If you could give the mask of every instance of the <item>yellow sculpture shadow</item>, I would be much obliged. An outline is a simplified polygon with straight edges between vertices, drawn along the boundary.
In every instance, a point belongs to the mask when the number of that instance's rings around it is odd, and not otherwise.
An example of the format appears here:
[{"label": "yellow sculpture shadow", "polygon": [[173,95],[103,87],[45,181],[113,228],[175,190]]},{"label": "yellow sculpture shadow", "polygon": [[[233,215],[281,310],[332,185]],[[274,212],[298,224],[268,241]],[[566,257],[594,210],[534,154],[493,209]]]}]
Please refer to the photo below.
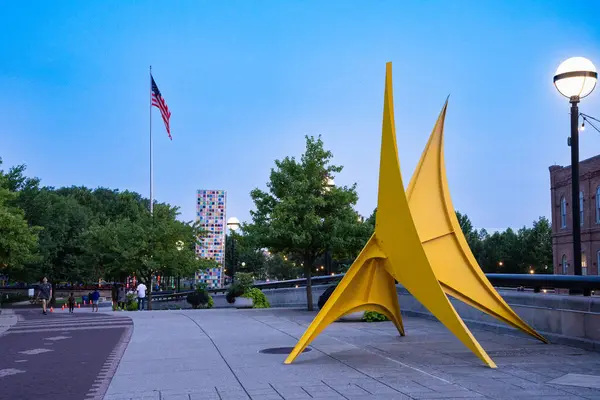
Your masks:
[{"label": "yellow sculpture shadow", "polygon": [[542,340],[546,341],[518,317],[493,288],[477,264],[458,225],[449,194],[443,160],[443,125],[446,109],[445,104],[406,194],[400,171],[394,122],[391,63],[387,63],[384,103],[378,201],[375,232],[328,300],[285,361],[288,365],[331,323],[349,313],[365,310],[377,311],[387,316],[395,325],[403,337],[404,332],[395,284],[396,279],[479,358],[492,368],[497,367],[468,329],[448,299],[447,293]]}]

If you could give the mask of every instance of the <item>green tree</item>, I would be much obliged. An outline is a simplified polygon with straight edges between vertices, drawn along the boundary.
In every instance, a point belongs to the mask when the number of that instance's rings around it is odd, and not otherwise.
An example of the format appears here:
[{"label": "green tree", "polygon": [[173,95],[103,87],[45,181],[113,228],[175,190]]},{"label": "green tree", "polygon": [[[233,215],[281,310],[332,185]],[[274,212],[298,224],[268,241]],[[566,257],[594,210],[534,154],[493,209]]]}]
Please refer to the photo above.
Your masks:
[{"label": "green tree", "polygon": [[309,310],[313,309],[311,278],[315,260],[326,251],[341,252],[350,247],[358,235],[358,215],[353,207],[358,199],[355,184],[350,187],[328,187],[328,180],[342,171],[342,167],[330,164],[333,155],[330,151],[324,150],[322,139],[306,136],[306,151],[299,161],[292,157],[276,160],[267,185],[268,191],[255,189],[250,193],[257,210],[251,211],[252,221],[245,229],[256,238],[260,245],[274,252],[293,255],[303,260],[304,274],[307,280],[307,305]]},{"label": "green tree", "polygon": [[[147,210],[139,210],[138,215],[108,221],[104,224],[94,226],[90,231],[87,237],[90,256],[101,258],[105,263],[104,275],[121,280],[125,277],[134,275],[150,289],[155,276],[190,276],[196,271],[214,266],[214,262],[197,258],[195,252],[195,245],[199,236],[203,234],[196,224],[185,223],[177,220],[178,208],[159,203],[154,206],[154,213],[152,217]],[[148,294],[148,309],[152,307],[151,289]],[[177,245],[180,241],[185,244],[180,250]]]},{"label": "green tree", "polygon": [[303,274],[303,268],[299,262],[287,256],[279,254],[271,254],[266,257],[266,273],[264,279],[268,278],[274,280],[285,280],[296,279]]},{"label": "green tree", "polygon": [[[20,209],[12,205],[15,201],[18,195],[15,191],[17,188],[11,177],[14,173],[12,169],[6,174],[0,169],[0,272],[15,274],[19,272],[29,262],[33,261],[37,247],[39,228],[29,226],[24,216],[24,212]],[[0,165],[3,163],[0,158]]]},{"label": "green tree", "polygon": [[50,188],[43,188],[36,192],[32,191],[20,195],[20,200],[24,201],[25,214],[29,224],[39,226],[43,228],[39,235],[39,261],[28,264],[27,269],[29,279],[39,279],[46,275],[53,285],[59,282],[72,282],[86,280],[96,280],[102,275],[97,266],[86,263],[83,257],[85,253],[85,245],[82,235],[87,231],[92,216],[88,209],[82,206],[73,198],[60,196]]}]

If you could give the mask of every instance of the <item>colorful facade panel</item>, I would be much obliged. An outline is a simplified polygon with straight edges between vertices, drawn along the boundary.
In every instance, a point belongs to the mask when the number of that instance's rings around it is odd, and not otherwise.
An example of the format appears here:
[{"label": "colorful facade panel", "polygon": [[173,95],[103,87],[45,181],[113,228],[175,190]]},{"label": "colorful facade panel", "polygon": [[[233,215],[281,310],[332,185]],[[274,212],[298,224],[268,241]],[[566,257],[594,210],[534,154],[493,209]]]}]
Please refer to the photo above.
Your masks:
[{"label": "colorful facade panel", "polygon": [[214,260],[219,264],[219,268],[214,268],[204,271],[198,271],[195,277],[196,283],[204,283],[211,287],[221,287],[223,284],[223,266],[225,258],[226,204],[226,191],[222,190],[197,190],[196,215],[196,220],[207,234],[201,238],[196,246],[196,255],[200,257]]}]

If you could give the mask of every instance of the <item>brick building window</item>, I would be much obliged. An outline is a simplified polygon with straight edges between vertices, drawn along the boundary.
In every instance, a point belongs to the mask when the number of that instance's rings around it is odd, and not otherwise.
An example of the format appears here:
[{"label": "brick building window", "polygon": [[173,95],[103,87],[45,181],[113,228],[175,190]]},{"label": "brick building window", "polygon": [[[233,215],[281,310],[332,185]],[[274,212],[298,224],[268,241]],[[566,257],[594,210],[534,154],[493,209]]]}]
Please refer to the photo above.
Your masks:
[{"label": "brick building window", "polygon": [[583,192],[580,192],[579,194],[579,198],[580,216],[580,225],[583,226],[584,224],[584,196]]},{"label": "brick building window", "polygon": [[561,262],[562,270],[562,274],[567,275],[568,273],[568,268],[567,259],[566,255],[563,255],[562,258]]},{"label": "brick building window", "polygon": [[566,215],[567,211],[566,206],[566,201],[565,197],[562,197],[560,201],[560,206],[561,224],[561,228],[566,228],[566,219],[567,221]]},{"label": "brick building window", "polygon": [[585,252],[582,251],[581,256],[582,275],[587,275],[587,260]]},{"label": "brick building window", "polygon": [[597,189],[596,194],[596,223],[600,224],[600,185]]}]

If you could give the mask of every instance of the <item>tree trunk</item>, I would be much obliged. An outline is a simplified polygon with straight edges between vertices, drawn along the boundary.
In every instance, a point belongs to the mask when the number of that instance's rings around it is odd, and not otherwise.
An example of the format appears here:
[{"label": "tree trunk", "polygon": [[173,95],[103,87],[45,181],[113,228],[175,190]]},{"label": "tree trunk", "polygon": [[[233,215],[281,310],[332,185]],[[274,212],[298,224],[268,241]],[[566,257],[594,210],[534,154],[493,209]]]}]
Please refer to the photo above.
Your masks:
[{"label": "tree trunk", "polygon": [[307,258],[304,259],[304,264],[306,283],[307,308],[308,311],[313,311],[313,305],[312,282],[312,262]]}]

